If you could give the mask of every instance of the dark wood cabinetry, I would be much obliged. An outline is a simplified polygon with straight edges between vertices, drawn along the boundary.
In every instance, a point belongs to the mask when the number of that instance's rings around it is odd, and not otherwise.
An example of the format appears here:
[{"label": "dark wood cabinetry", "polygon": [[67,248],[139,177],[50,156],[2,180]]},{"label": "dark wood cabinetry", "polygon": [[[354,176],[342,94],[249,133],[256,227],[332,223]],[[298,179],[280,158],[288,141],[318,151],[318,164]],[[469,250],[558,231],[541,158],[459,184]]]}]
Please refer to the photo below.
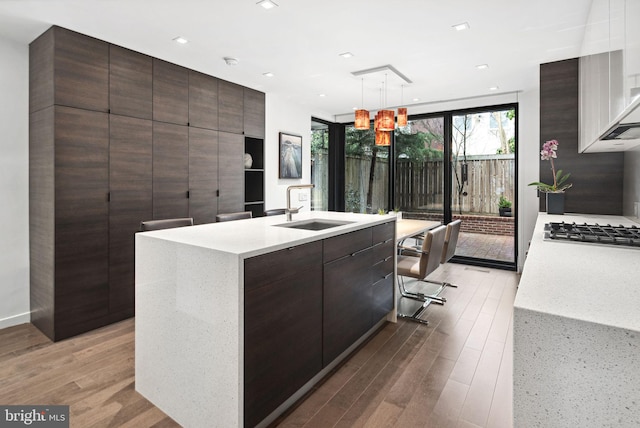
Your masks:
[{"label": "dark wood cabinetry", "polygon": [[189,118],[189,70],[180,66],[154,58],[153,61],[153,120],[181,125],[187,125]]},{"label": "dark wood cabinetry", "polygon": [[319,256],[322,250],[322,241],[307,244],[247,259],[245,264],[244,377],[244,426],[254,426],[267,416],[322,369],[322,262]]},{"label": "dark wood cabinetry", "polygon": [[134,235],[143,220],[193,216],[196,223],[213,222],[218,212],[243,211],[245,202],[244,145],[244,108],[250,108],[247,117],[258,120],[264,103],[257,92],[247,100],[257,99],[256,107],[243,97],[245,88],[225,81],[219,89],[219,79],[58,27],[53,26],[30,44],[29,84],[30,140],[30,265],[32,322],[52,339],[59,340],[133,315],[135,290]]},{"label": "dark wood cabinetry", "polygon": [[218,203],[218,213],[227,213],[243,211],[244,207],[244,177],[243,173],[244,141],[244,136],[225,132],[219,132],[218,163],[219,194]]},{"label": "dark wood cabinetry", "polygon": [[371,327],[372,313],[371,303],[372,299],[371,278],[372,232],[369,228],[325,240],[324,247],[324,280],[323,297],[324,301],[323,312],[323,364],[326,366],[350,346]]},{"label": "dark wood cabinetry", "polygon": [[114,115],[110,115],[109,162],[109,186],[110,190],[109,215],[109,308],[112,313],[122,312],[124,316],[132,316],[134,309],[135,281],[135,234],[139,229],[140,221],[153,218],[152,193],[152,121],[148,120]]},{"label": "dark wood cabinetry", "polygon": [[59,27],[53,26],[31,44],[30,57],[30,113],[55,104],[74,107],[96,111],[107,112],[109,107],[109,45],[102,41]]},{"label": "dark wood cabinetry", "polygon": [[372,283],[372,324],[376,323],[393,309],[394,305],[394,276],[395,228],[395,223],[391,222],[373,227],[372,232]]},{"label": "dark wood cabinetry", "polygon": [[152,119],[153,93],[153,61],[151,57],[114,45],[110,45],[109,68],[110,72],[109,87],[109,99],[110,113],[125,116],[147,119]]},{"label": "dark wood cabinetry", "polygon": [[210,129],[218,130],[218,80],[214,77],[193,71],[189,69],[189,126]]},{"label": "dark wood cabinetry", "polygon": [[215,222],[215,217],[218,211],[217,191],[218,187],[218,132],[212,130],[190,127],[189,132],[189,214],[194,220],[195,224],[211,223]]},{"label": "dark wood cabinetry", "polygon": [[244,88],[244,134],[247,136],[259,138],[264,138],[265,134],[265,94],[261,92],[247,88]]},{"label": "dark wood cabinetry", "polygon": [[153,122],[153,219],[189,217],[189,212],[188,196],[189,182],[188,127],[160,122]]},{"label": "dark wood cabinetry", "polygon": [[243,134],[244,130],[243,116],[244,108],[244,92],[242,86],[223,80],[219,80],[218,89],[218,108],[219,130],[236,134]]}]

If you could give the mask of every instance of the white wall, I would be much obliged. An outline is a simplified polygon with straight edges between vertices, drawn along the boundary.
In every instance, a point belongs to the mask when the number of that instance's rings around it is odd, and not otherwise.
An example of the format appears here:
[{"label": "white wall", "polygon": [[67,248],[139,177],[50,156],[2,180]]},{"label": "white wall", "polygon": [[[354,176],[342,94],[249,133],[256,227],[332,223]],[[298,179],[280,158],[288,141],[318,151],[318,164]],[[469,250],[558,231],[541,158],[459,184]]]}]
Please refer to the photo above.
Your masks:
[{"label": "white wall", "polygon": [[[312,111],[304,107],[290,103],[286,99],[275,94],[266,94],[265,179],[265,193],[266,209],[281,208],[286,207],[286,188],[291,185],[311,183],[310,136]],[[302,136],[302,164],[303,170],[301,179],[279,179],[279,132],[286,132]],[[310,190],[292,190],[292,207],[302,207],[301,211],[309,211],[311,204]],[[305,193],[307,201],[299,201],[299,193]]]},{"label": "white wall", "polygon": [[0,212],[0,328],[30,322],[29,290],[28,175],[28,46],[0,37],[0,132],[0,198],[2,205]]}]

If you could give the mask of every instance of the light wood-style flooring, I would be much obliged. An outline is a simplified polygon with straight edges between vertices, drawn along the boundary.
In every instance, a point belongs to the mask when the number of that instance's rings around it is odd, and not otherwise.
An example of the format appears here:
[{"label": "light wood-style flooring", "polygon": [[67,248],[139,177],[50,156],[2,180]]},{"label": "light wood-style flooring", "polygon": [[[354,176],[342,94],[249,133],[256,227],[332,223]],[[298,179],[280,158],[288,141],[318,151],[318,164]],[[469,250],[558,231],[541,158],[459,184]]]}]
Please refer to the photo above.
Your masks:
[{"label": "light wood-style flooring", "polygon": [[[273,425],[283,427],[474,427],[508,428],[512,427],[512,307],[519,276],[512,272],[452,264],[442,266],[438,276],[460,286],[448,289],[442,294],[449,299],[445,306],[431,305],[422,317],[430,321],[429,326],[401,320],[396,324],[387,324],[292,409]],[[52,343],[33,326],[26,324],[0,330],[0,404],[69,404],[71,427],[172,427],[178,425],[134,390],[134,320],[130,319],[62,342]]]}]

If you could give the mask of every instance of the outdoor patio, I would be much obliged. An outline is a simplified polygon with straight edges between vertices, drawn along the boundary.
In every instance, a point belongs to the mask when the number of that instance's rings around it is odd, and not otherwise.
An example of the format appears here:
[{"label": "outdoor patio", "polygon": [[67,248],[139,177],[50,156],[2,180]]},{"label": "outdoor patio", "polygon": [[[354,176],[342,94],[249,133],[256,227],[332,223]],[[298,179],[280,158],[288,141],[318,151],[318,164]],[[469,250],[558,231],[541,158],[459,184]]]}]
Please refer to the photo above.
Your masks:
[{"label": "outdoor patio", "polygon": [[485,234],[461,232],[456,249],[456,255],[485,259],[514,262],[514,237],[501,235],[489,235]]}]

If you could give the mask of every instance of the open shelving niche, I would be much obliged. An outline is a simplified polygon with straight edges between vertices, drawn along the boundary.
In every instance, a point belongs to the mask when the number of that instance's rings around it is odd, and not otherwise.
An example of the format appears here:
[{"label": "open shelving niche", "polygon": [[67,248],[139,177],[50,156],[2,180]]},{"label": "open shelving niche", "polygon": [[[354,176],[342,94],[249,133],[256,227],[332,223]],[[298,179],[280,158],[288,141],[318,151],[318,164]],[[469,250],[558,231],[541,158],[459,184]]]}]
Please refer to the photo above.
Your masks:
[{"label": "open shelving niche", "polygon": [[251,156],[253,161],[250,169],[245,167],[245,210],[252,212],[253,217],[259,217],[264,215],[265,202],[264,201],[264,140],[259,138],[245,137],[245,152]]}]

